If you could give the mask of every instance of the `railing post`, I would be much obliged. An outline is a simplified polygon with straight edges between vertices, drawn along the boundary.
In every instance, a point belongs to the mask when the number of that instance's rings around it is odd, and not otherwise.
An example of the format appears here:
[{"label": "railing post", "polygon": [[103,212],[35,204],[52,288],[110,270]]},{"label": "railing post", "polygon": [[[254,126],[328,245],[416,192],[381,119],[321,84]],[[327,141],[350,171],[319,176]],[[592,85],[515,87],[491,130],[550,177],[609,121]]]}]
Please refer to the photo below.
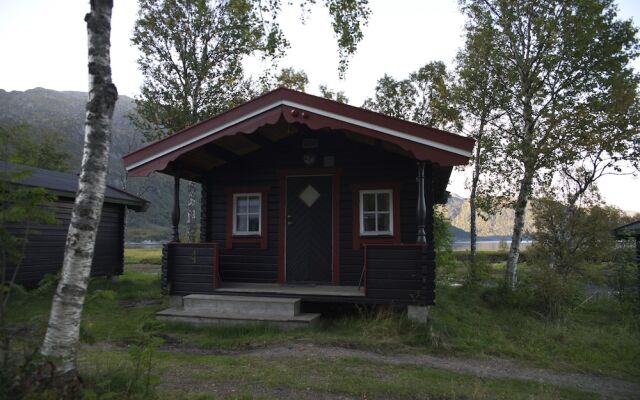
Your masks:
[{"label": "railing post", "polygon": [[424,179],[425,161],[418,161],[418,174],[417,178],[418,188],[417,213],[417,235],[416,242],[422,244],[426,243],[425,223],[426,213],[426,205],[425,196]]},{"label": "railing post", "polygon": [[179,235],[180,208],[180,179],[178,176],[174,176],[174,201],[172,215],[172,220],[173,236],[172,238],[174,242],[180,242]]},{"label": "railing post", "polygon": [[161,281],[161,292],[164,294],[169,294],[169,262],[170,264],[169,256],[170,258],[169,251],[169,243],[163,243],[162,248]]}]

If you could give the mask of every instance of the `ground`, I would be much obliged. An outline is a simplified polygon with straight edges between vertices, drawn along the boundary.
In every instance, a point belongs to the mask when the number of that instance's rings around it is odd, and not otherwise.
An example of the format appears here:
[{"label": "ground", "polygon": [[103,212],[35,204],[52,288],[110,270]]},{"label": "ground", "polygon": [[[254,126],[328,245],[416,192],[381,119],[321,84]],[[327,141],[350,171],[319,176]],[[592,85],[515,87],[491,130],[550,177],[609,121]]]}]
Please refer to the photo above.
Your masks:
[{"label": "ground", "polygon": [[[592,300],[582,305],[561,321],[549,321],[527,311],[492,305],[486,294],[461,288],[441,288],[438,292],[438,305],[431,310],[431,321],[428,325],[413,324],[395,310],[354,308],[347,310],[330,309],[324,322],[319,327],[307,330],[283,331],[266,327],[192,327],[180,324],[159,323],[152,318],[155,312],[167,306],[167,299],[160,296],[158,267],[150,265],[128,265],[124,276],[115,284],[101,278],[92,280],[81,331],[80,368],[88,387],[100,398],[125,389],[145,399],[151,387],[160,398],[314,398],[341,399],[345,398],[506,399],[518,398],[529,399],[640,398],[640,332],[637,315],[613,298]],[[51,299],[51,288],[44,287],[35,292],[18,295],[10,305],[10,321],[25,326],[25,337],[37,342],[42,336]],[[27,346],[27,340],[13,347]]]}]

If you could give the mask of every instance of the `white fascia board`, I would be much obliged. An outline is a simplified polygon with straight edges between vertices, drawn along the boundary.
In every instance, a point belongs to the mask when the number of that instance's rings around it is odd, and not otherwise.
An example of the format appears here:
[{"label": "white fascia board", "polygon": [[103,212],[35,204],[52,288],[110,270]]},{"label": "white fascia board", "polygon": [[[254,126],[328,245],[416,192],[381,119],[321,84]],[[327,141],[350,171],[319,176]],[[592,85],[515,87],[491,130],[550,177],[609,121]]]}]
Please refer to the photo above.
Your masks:
[{"label": "white fascia board", "polygon": [[301,110],[310,112],[331,118],[354,125],[384,133],[389,135],[443,150],[449,152],[467,157],[471,157],[472,153],[458,148],[427,139],[422,138],[409,134],[377,125],[368,122],[334,113],[286,100],[278,100],[278,101],[249,113],[203,133],[184,142],[132,164],[126,168],[127,172],[139,166],[207,137],[243,121],[265,112],[275,107],[285,105]]}]

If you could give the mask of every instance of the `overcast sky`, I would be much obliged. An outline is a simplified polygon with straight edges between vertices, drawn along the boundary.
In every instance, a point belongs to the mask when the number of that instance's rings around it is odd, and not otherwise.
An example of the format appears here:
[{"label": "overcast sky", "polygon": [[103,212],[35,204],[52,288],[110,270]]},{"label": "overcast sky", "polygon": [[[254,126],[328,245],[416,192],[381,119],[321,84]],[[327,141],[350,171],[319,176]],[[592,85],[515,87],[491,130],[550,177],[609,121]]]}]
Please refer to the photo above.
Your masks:
[{"label": "overcast sky", "polygon": [[[339,79],[337,49],[329,21],[328,13],[321,7],[317,6],[305,25],[300,24],[298,7],[285,7],[281,16],[281,24],[292,46],[280,66],[302,69],[308,74],[310,81],[309,93],[317,94],[320,83],[344,91],[353,105],[360,106],[373,92],[376,80],[386,73],[398,78],[403,78],[429,61],[442,60],[451,66],[456,53],[462,44],[462,28],[465,20],[458,10],[457,0],[370,0],[372,14],[357,53],[350,61],[350,67],[343,81]],[[21,91],[36,87],[60,90],[87,91],[86,53],[86,28],[83,18],[89,8],[88,1],[80,0],[51,1],[47,0],[0,0],[0,89]],[[112,30],[112,58],[113,78],[121,94],[135,96],[143,79],[136,65],[137,50],[129,44],[137,9],[137,2],[133,0],[115,0]],[[626,177],[605,177],[599,185],[607,201],[625,210],[640,212],[640,178]],[[620,17],[633,19],[637,26],[640,19],[640,0],[635,0],[619,1]],[[448,190],[466,197],[465,173],[455,171]],[[256,73],[263,68],[258,61],[248,60],[246,64],[248,72]],[[640,61],[636,60],[635,67],[640,70]]]}]

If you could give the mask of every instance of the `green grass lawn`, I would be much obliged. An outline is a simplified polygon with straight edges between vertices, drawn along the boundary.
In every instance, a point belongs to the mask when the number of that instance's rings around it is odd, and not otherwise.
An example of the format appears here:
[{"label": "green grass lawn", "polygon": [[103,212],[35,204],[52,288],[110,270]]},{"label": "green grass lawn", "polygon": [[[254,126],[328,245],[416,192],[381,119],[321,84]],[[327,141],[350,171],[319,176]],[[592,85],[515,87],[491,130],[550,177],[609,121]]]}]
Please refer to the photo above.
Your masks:
[{"label": "green grass lawn", "polygon": [[[168,300],[160,295],[158,273],[126,271],[116,284],[100,277],[92,279],[81,328],[81,340],[86,344],[97,344],[82,351],[84,359],[109,360],[109,356],[100,353],[100,344],[106,342],[118,349],[135,342],[144,331],[154,332],[169,341],[193,348],[214,349],[244,349],[291,342],[325,344],[385,352],[426,353],[480,357],[499,357],[520,360],[532,365],[565,371],[588,372],[640,381],[640,320],[631,308],[613,299],[597,299],[585,303],[571,312],[562,321],[548,321],[528,310],[492,306],[485,299],[486,291],[472,291],[463,287],[438,289],[436,306],[430,309],[430,323],[426,325],[412,324],[402,314],[389,309],[361,310],[326,319],[319,326],[306,330],[283,331],[263,326],[229,326],[196,327],[175,323],[161,323],[154,320],[154,313],[168,306]],[[333,365],[302,360],[280,360],[268,365],[256,358],[205,356],[160,352],[160,365],[170,369],[177,365],[202,363],[212,366],[192,379],[210,380],[213,375],[232,379],[238,363],[250,367],[241,380],[242,385],[264,385],[299,390],[323,391],[327,381],[335,393],[360,396],[369,393],[397,393],[399,397],[412,397],[412,390],[426,390],[438,398],[452,398],[451,393],[472,398],[508,398],[507,392],[521,393],[510,398],[581,398],[573,392],[517,381],[487,380],[431,369],[387,365],[381,366],[358,360],[339,360]],[[27,294],[16,294],[9,306],[8,321],[30,326],[27,336],[37,343],[45,330],[53,287]],[[303,372],[299,382],[288,382],[285,372],[306,369],[312,372]],[[110,351],[115,359],[127,359],[126,351]],[[183,397],[184,391],[178,387],[166,389]],[[278,397],[269,391],[264,398]]]},{"label": "green grass lawn", "polygon": [[[265,358],[245,356],[201,355],[160,352],[155,355],[152,373],[162,376],[159,392],[161,398],[182,399],[216,399],[220,398],[247,399],[314,398],[329,394],[364,398],[411,399],[596,399],[595,395],[568,388],[559,388],[543,384],[506,379],[486,379],[440,370],[404,365],[392,365],[347,358],[329,360],[320,358],[288,357]],[[104,376],[114,376],[104,371],[131,371],[131,362],[123,351],[87,350],[81,353],[80,367],[86,380],[104,380]]]},{"label": "green grass lawn", "polygon": [[125,258],[125,264],[161,264],[162,258],[162,248],[125,248],[124,256]]}]

